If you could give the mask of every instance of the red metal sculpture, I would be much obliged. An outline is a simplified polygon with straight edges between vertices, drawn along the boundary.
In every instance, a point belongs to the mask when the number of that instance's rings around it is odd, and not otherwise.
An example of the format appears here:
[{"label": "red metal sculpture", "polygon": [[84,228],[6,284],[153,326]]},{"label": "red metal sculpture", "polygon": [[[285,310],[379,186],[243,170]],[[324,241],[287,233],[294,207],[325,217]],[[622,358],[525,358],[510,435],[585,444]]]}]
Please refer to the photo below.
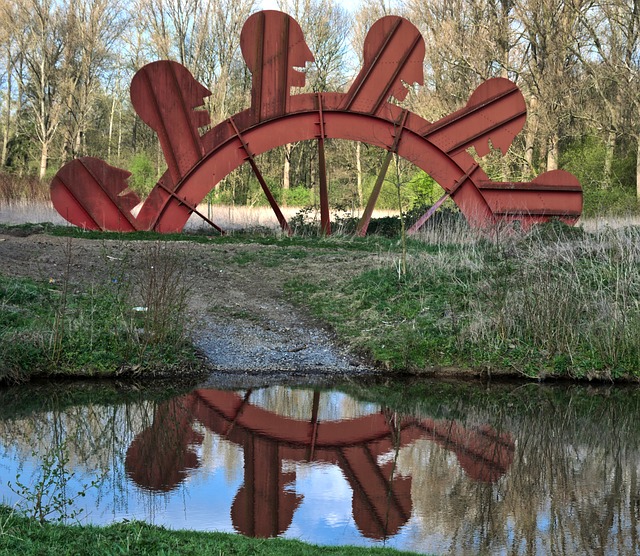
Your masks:
[{"label": "red metal sculpture", "polygon": [[209,114],[201,107],[210,92],[193,78],[186,68],[173,61],[157,61],[143,67],[135,74],[131,86],[131,100],[138,115],[157,133],[168,167],[135,216],[132,210],[141,200],[126,188],[128,173],[93,158],[80,158],[64,166],[51,183],[51,198],[58,212],[71,223],[85,228],[116,231],[149,230],[173,232],[180,231],[194,212],[221,232],[220,228],[197,210],[198,203],[229,173],[246,162],[250,164],[280,224],[284,231],[290,232],[287,221],[256,164],[255,156],[279,146],[302,140],[317,140],[318,147],[321,226],[324,233],[331,233],[324,143],[329,137],[357,141],[385,148],[388,152],[357,231],[365,233],[392,155],[402,156],[429,174],[444,190],[444,195],[410,231],[414,233],[447,198],[453,199],[473,227],[488,228],[500,222],[519,221],[523,228],[556,216],[570,225],[576,222],[582,210],[582,190],[575,176],[563,171],[548,172],[527,183],[492,182],[468,151],[472,146],[479,158],[489,153],[491,144],[505,154],[526,120],[526,106],[520,90],[508,79],[491,78],[476,88],[465,107],[437,122],[429,122],[389,101],[393,98],[401,102],[407,94],[406,84],[423,84],[424,41],[418,30],[407,19],[386,15],[372,26],[365,39],[363,67],[346,93],[291,94],[291,87],[304,87],[305,75],[301,68],[314,59],[297,22],[287,14],[271,10],[254,13],[246,22],[241,33],[241,51],[252,74],[251,107],[223,121],[202,135],[200,129],[209,124]]}]

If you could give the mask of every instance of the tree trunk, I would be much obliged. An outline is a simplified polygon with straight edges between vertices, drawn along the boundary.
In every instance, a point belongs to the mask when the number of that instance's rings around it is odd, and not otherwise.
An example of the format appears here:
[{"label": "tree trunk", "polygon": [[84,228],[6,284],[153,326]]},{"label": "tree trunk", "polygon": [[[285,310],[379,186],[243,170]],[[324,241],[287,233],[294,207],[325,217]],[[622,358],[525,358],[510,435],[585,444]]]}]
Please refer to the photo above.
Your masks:
[{"label": "tree trunk", "polygon": [[636,170],[636,195],[638,203],[640,204],[640,135],[638,135],[637,139],[637,147]]},{"label": "tree trunk", "polygon": [[291,159],[292,144],[290,142],[284,146],[284,160],[283,169],[282,202],[282,206],[287,206],[287,201],[288,195],[290,188],[290,181]]},{"label": "tree trunk", "polygon": [[537,98],[533,95],[532,95],[529,102],[529,114],[526,128],[525,143],[525,155],[524,153],[525,166],[522,170],[523,176],[532,176],[534,173],[534,147],[536,139],[537,129],[537,123],[538,119],[537,114]]},{"label": "tree trunk", "polygon": [[362,175],[361,145],[361,143],[357,141],[356,146],[356,159],[357,181],[357,194],[358,196],[359,208],[362,209],[363,205]]},{"label": "tree trunk", "polygon": [[74,150],[73,155],[74,159],[75,157],[84,156],[83,147],[83,133],[81,129],[82,128],[78,128],[76,132]]},{"label": "tree trunk", "polygon": [[5,114],[2,150],[0,164],[3,168],[6,164],[7,160],[9,136],[10,136],[11,116],[11,105],[12,83],[11,56],[8,53],[7,60],[7,86],[6,99]]},{"label": "tree trunk", "polygon": [[48,149],[49,145],[48,142],[43,142],[41,148],[41,154],[40,165],[39,176],[42,181],[45,177],[47,169],[48,155]]},{"label": "tree trunk", "polygon": [[115,116],[116,98],[115,94],[114,94],[111,107],[109,121],[108,142],[107,151],[108,149],[107,156],[107,160],[111,163],[112,142],[113,132],[114,118]]},{"label": "tree trunk", "polygon": [[137,152],[137,146],[138,124],[138,117],[135,117],[134,119],[132,133],[132,140],[131,138],[132,145],[132,149],[134,153]]},{"label": "tree trunk", "polygon": [[122,105],[120,102],[119,106],[118,119],[118,133],[117,154],[117,158],[119,164],[121,158],[122,140],[123,136],[122,119]]},{"label": "tree trunk", "polygon": [[614,129],[610,129],[608,132],[605,147],[605,152],[603,174],[603,182],[601,185],[602,188],[609,188],[611,185],[612,169],[616,140],[616,134]]},{"label": "tree trunk", "polygon": [[314,206],[319,202],[318,191],[318,185],[315,179],[315,167],[316,159],[310,158],[308,162],[309,164],[309,178],[311,186],[310,191],[310,204]]},{"label": "tree trunk", "polygon": [[558,168],[559,149],[558,142],[558,136],[557,132],[553,132],[548,140],[547,161],[546,167],[547,171],[557,170]]}]

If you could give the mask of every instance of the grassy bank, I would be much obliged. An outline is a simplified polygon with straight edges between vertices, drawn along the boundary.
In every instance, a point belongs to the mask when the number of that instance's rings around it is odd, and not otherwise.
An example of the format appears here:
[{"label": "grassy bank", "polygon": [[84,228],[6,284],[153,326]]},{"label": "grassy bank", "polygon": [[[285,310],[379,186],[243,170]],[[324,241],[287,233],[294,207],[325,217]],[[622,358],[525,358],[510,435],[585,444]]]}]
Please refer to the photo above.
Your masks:
[{"label": "grassy bank", "polygon": [[38,376],[114,376],[128,373],[138,376],[166,375],[172,369],[190,370],[198,366],[194,350],[188,340],[186,301],[188,282],[183,281],[181,261],[172,258],[155,244],[146,251],[145,273],[136,273],[123,264],[115,275],[108,280],[97,280],[81,287],[68,278],[73,261],[70,255],[62,279],[51,279],[46,282],[0,276],[0,382],[19,382]]},{"label": "grassy bank", "polygon": [[559,377],[609,380],[640,377],[640,228],[606,229],[592,233],[552,223],[523,236],[474,237],[469,231],[433,239],[433,249],[410,249],[406,259],[406,273],[400,253],[388,266],[365,272],[351,281],[337,285],[330,278],[308,282],[290,281],[286,288],[302,303],[310,305],[317,316],[331,324],[339,335],[355,348],[390,370],[420,372],[440,366],[471,368],[489,373],[506,371],[528,377]]},{"label": "grassy bank", "polygon": [[337,554],[348,556],[365,555],[392,555],[411,554],[388,549],[372,549],[349,547],[319,547],[292,540],[274,539],[255,539],[232,534],[185,531],[173,531],[139,522],[120,523],[106,527],[84,526],[68,526],[45,523],[41,524],[34,520],[21,517],[8,508],[0,506],[0,554],[45,555],[59,556],[69,554],[111,555],[116,554],[147,555],[200,555],[204,554],[227,555],[245,555],[260,554],[266,556]]},{"label": "grassy bank", "polygon": [[[200,233],[159,238],[157,234],[101,234],[65,227],[46,229],[48,234],[147,241],[151,255],[165,239],[224,245],[258,244],[278,248],[235,250],[232,257],[223,250],[211,264],[214,268],[235,267],[278,268],[288,294],[332,326],[342,340],[392,372],[428,372],[437,367],[456,367],[490,373],[508,373],[535,378],[555,377],[610,380],[640,378],[640,227],[600,228],[590,232],[553,223],[542,226],[525,235],[500,233],[483,236],[454,223],[439,227],[408,242],[404,254],[400,240],[374,236],[364,239],[335,235],[328,238],[233,235],[217,238]],[[179,288],[189,263],[159,261],[144,266],[164,270],[138,276],[137,283],[122,281],[97,290],[76,292],[61,283],[41,284],[18,280],[0,279],[0,377],[20,376],[24,373],[113,373],[125,369],[144,370],[188,363],[190,355],[183,309],[187,291]],[[317,258],[316,272],[305,273]],[[143,312],[135,313],[133,307],[143,306]]]}]

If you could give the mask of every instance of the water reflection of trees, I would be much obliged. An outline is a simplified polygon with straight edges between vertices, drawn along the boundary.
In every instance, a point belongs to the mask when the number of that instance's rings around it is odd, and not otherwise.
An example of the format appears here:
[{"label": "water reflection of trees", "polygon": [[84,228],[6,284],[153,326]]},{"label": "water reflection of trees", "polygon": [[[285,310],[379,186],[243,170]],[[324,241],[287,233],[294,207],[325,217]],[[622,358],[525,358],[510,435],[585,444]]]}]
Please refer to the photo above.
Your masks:
[{"label": "water reflection of trees", "polygon": [[484,422],[499,430],[509,431],[516,440],[515,458],[508,474],[494,484],[470,481],[446,450],[432,443],[420,441],[402,450],[399,459],[399,470],[413,475],[412,496],[415,511],[423,523],[418,541],[426,544],[434,531],[451,540],[450,552],[490,553],[505,550],[514,554],[588,554],[599,553],[636,554],[640,552],[639,540],[640,494],[638,482],[638,469],[640,465],[640,432],[637,425],[640,414],[637,391],[608,400],[605,391],[539,389],[529,393],[512,393],[512,398],[496,402],[489,393],[473,402],[449,404],[447,411],[465,413],[466,423]]},{"label": "water reflection of trees", "polygon": [[[443,390],[434,388],[411,406],[401,406],[400,417],[429,418],[454,421],[472,430],[488,425],[498,432],[508,432],[515,441],[514,457],[508,472],[494,483],[473,480],[463,468],[457,455],[446,445],[426,436],[400,448],[395,472],[401,477],[411,477],[412,516],[422,524],[414,531],[416,547],[428,546],[434,536],[449,539],[446,549],[452,553],[508,552],[515,554],[614,553],[639,554],[640,486],[637,479],[640,462],[640,394],[633,390],[612,394],[606,391],[581,389],[546,389],[535,385],[525,388],[497,388],[475,391],[465,387]],[[113,481],[123,487],[125,481],[124,458],[134,438],[152,425],[159,409],[159,402],[141,400],[112,405],[80,405],[32,413],[24,417],[0,419],[0,435],[6,450],[11,447],[25,460],[33,450],[41,451],[66,437],[72,465],[115,473]],[[242,450],[196,421],[192,430],[202,438],[196,453],[199,468],[224,468],[228,478],[236,476],[242,464]],[[260,407],[294,418],[308,418],[313,410],[314,392],[281,388],[261,391]],[[381,402],[357,402],[347,396],[319,396],[326,417],[339,412],[332,404],[339,403],[344,414],[355,418]],[[382,396],[393,404],[393,395]]]},{"label": "water reflection of trees", "polygon": [[[540,544],[541,537],[545,541],[541,549],[547,553],[565,553],[567,548],[576,553],[638,553],[638,525],[640,492],[637,487],[640,447],[637,423],[640,415],[634,408],[594,397],[594,405],[586,415],[584,406],[557,401],[550,397],[541,400],[536,415],[526,418],[514,414],[506,424],[520,440],[505,502],[510,515],[519,516],[514,525],[514,543],[530,545]],[[548,533],[543,535],[544,527],[548,527]]]},{"label": "water reflection of trees", "polygon": [[44,452],[53,445],[60,445],[65,438],[69,449],[71,466],[81,465],[105,472],[111,468],[114,461],[125,452],[128,445],[136,433],[149,426],[153,419],[156,403],[149,401],[143,401],[108,406],[91,404],[61,408],[52,407],[46,412],[35,412],[26,417],[15,419],[7,419],[0,421],[0,434],[6,446],[10,445],[16,449],[22,459],[30,458],[32,452]]},{"label": "water reflection of trees", "polygon": [[155,402],[141,400],[114,405],[89,404],[66,407],[49,399],[47,411],[35,412],[23,417],[0,420],[0,437],[6,450],[13,449],[22,467],[34,454],[43,454],[63,445],[69,459],[68,472],[79,476],[85,472],[97,477],[104,477],[105,481],[98,486],[100,496],[105,496],[117,506],[126,505],[127,478],[124,467],[124,455],[135,434],[149,426],[157,406]]}]

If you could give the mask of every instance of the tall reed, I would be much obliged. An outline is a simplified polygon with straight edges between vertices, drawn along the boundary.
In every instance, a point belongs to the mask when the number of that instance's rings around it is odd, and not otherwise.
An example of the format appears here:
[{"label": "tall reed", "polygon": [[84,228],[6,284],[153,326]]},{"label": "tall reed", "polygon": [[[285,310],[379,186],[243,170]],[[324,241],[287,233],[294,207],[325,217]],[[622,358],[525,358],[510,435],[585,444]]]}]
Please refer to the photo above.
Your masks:
[{"label": "tall reed", "polygon": [[392,370],[421,370],[445,366],[470,367],[490,372],[507,371],[534,377],[557,376],[606,379],[640,376],[640,228],[606,228],[593,233],[552,222],[525,233],[498,228],[487,235],[462,225],[431,228],[420,235],[426,245],[411,243],[406,277],[397,271],[397,253],[390,253],[381,267],[365,272],[341,285],[328,280],[311,284],[288,283],[287,287],[302,303],[311,305],[350,345],[369,354],[378,363]]},{"label": "tall reed", "polygon": [[34,176],[19,176],[0,172],[0,204],[10,205],[28,202],[40,202],[49,200],[49,183],[41,180]]},{"label": "tall reed", "polygon": [[581,376],[608,378],[634,372],[640,373],[640,228],[606,228],[593,233],[581,233],[546,225],[523,237],[511,239],[507,245],[496,246],[483,253],[477,288],[479,295],[469,298],[469,315],[468,340],[508,350],[510,346],[524,345],[534,348],[539,355],[546,357],[555,371]]}]

